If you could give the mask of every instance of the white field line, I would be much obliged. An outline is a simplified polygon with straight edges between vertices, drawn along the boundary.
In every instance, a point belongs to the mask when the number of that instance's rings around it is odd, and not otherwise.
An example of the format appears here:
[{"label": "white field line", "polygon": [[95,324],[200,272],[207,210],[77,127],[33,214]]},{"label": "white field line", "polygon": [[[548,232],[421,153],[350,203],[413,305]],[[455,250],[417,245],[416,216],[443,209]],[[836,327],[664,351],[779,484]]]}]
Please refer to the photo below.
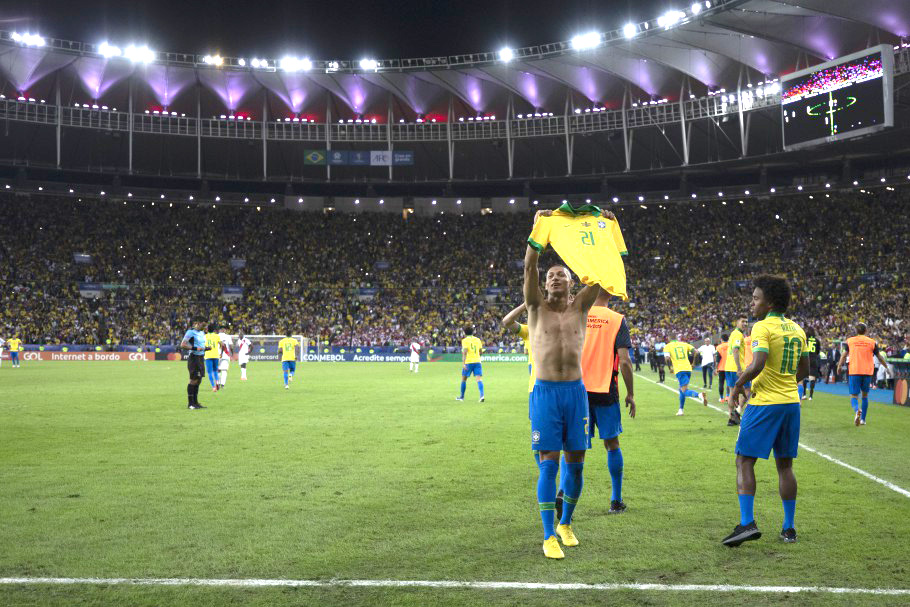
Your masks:
[{"label": "white field line", "polygon": [[624,590],[690,592],[722,592],[785,593],[813,593],[903,596],[910,596],[910,589],[880,588],[856,588],[813,586],[784,586],[672,584],[622,583],[537,583],[521,582],[425,580],[303,580],[281,579],[209,579],[187,578],[63,578],[41,577],[9,577],[0,579],[0,585],[110,585],[157,586],[256,587],[353,587],[450,588],[494,590]]},{"label": "white field line", "polygon": [[[881,478],[824,453],[801,442],[800,441],[799,447],[856,473],[884,486],[889,489],[898,493],[910,499],[910,491],[899,486],[885,479]],[[651,379],[640,374],[636,373],[636,376],[670,391],[679,395],[679,391]],[[709,403],[709,407],[725,415],[729,415],[728,411]],[[702,405],[702,400],[693,397],[688,398]]]}]

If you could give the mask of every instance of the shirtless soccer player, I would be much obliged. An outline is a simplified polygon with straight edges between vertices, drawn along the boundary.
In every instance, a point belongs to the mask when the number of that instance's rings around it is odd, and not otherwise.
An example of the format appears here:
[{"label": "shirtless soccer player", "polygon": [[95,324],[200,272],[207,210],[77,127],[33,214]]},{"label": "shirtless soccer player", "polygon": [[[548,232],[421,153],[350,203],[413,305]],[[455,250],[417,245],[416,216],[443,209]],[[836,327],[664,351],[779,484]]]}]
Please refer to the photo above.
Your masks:
[{"label": "shirtless soccer player", "polygon": [[[569,270],[562,266],[552,266],[546,273],[546,298],[539,285],[538,251],[528,245],[524,265],[524,296],[532,348],[534,353],[536,381],[530,398],[531,426],[531,449],[539,451],[540,458],[537,494],[544,531],[543,551],[547,558],[565,558],[556,535],[567,546],[575,546],[579,543],[570,526],[574,510],[582,489],[585,452],[591,445],[588,429],[588,398],[582,379],[581,359],[588,314],[600,291],[599,285],[585,286],[572,301],[569,297],[573,283]],[[566,476],[563,482],[564,504],[560,522],[554,531],[555,502],[557,491],[556,481],[561,450],[565,450]],[[535,220],[542,215],[547,216],[549,211],[537,212]]]}]

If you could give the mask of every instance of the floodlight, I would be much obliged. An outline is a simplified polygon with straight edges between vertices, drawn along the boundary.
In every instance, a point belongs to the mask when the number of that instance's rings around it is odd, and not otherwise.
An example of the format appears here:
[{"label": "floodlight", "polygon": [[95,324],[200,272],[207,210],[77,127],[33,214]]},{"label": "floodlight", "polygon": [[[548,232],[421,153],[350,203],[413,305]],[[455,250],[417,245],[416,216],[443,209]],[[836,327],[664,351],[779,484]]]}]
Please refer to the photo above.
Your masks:
[{"label": "floodlight", "polygon": [[685,17],[683,12],[676,10],[671,10],[658,18],[657,22],[660,27],[664,27],[668,29]]},{"label": "floodlight", "polygon": [[511,48],[505,47],[499,50],[498,55],[500,60],[504,62],[510,62],[514,57],[514,52]]},{"label": "floodlight", "polygon": [[696,2],[691,5],[691,11],[693,15],[697,15],[701,12],[702,8],[702,5],[698,2]]},{"label": "floodlight", "polygon": [[590,33],[581,34],[574,36],[571,40],[571,45],[573,49],[580,50],[592,48],[598,46],[601,41],[601,34],[597,32],[588,32]]},{"label": "floodlight", "polygon": [[148,63],[155,60],[155,53],[146,46],[138,47],[134,45],[129,45],[124,52],[125,57],[134,62]]},{"label": "floodlight", "polygon": [[111,45],[107,42],[102,42],[98,47],[98,53],[107,58],[119,56],[122,54],[121,48]]},{"label": "floodlight", "polygon": [[637,27],[631,23],[627,23],[623,28],[623,34],[625,38],[630,39],[634,37],[637,32]]},{"label": "floodlight", "polygon": [[371,70],[376,71],[378,68],[378,62],[374,59],[369,59],[365,58],[360,60],[359,64],[361,69],[366,70]]}]

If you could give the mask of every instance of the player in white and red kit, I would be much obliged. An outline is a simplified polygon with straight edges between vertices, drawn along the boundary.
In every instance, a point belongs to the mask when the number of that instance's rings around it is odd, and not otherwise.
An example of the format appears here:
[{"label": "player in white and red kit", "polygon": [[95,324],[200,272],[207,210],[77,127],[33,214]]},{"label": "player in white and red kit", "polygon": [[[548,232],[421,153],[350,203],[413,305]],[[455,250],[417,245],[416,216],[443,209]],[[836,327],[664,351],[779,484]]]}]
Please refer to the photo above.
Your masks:
[{"label": "player in white and red kit", "polygon": [[222,328],[219,333],[219,337],[221,342],[221,353],[219,363],[219,371],[218,382],[221,389],[223,389],[226,383],[226,379],[230,361],[232,357],[232,352],[233,344],[231,338],[227,333],[226,328]]},{"label": "player in white and red kit", "polygon": [[247,381],[246,372],[246,368],[249,361],[249,354],[251,346],[251,341],[248,339],[241,333],[238,338],[237,344],[238,354],[238,361],[241,371],[241,381]]},{"label": "player in white and red kit", "polygon": [[418,372],[420,357],[421,345],[416,341],[412,341],[410,345],[410,360],[409,371]]}]

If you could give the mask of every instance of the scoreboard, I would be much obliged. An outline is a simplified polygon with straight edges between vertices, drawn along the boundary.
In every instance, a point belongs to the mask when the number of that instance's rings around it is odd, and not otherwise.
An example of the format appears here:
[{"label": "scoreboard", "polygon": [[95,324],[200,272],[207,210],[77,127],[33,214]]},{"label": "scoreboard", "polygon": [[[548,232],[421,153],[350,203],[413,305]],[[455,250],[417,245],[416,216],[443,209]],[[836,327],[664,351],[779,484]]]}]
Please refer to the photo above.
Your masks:
[{"label": "scoreboard", "polygon": [[888,45],[881,45],[781,77],[781,101],[784,150],[790,150],[867,134],[893,126],[893,48]]}]

